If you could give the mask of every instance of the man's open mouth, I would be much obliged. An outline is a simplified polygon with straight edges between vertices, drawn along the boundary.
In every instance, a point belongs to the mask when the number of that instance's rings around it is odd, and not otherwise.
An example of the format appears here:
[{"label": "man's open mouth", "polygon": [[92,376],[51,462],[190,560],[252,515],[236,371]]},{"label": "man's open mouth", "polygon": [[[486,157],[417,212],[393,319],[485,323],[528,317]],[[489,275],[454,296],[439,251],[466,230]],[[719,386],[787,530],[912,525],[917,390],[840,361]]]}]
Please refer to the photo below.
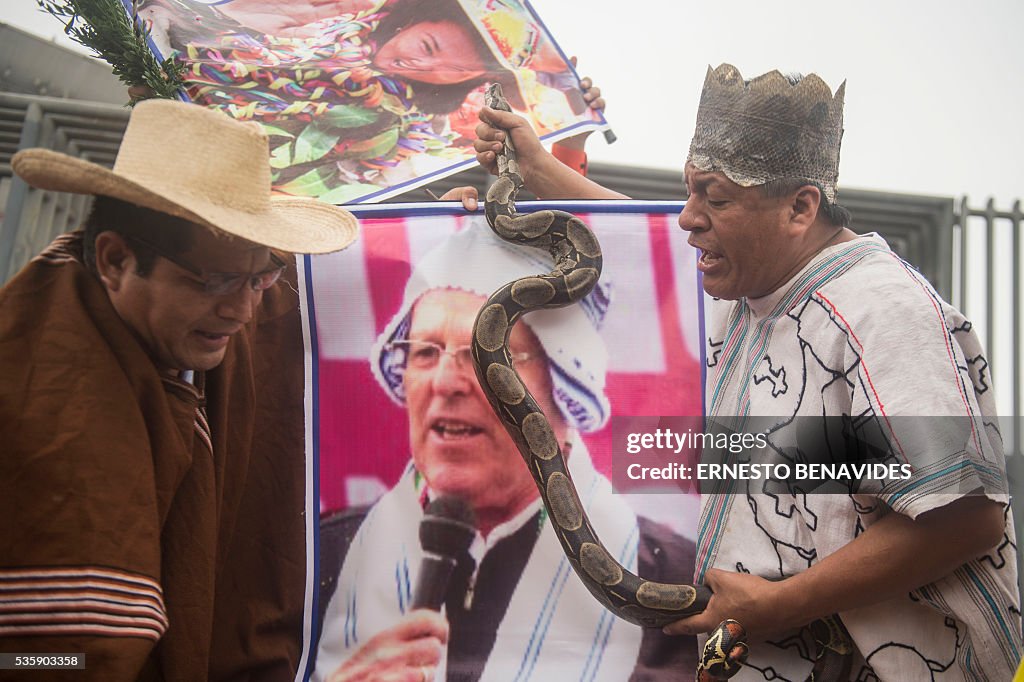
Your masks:
[{"label": "man's open mouth", "polygon": [[721,259],[721,255],[701,248],[700,262],[705,265],[710,265],[716,262]]},{"label": "man's open mouth", "polygon": [[439,419],[432,424],[431,429],[437,435],[444,439],[454,440],[459,439],[469,438],[482,433],[482,429],[471,424],[457,420]]}]

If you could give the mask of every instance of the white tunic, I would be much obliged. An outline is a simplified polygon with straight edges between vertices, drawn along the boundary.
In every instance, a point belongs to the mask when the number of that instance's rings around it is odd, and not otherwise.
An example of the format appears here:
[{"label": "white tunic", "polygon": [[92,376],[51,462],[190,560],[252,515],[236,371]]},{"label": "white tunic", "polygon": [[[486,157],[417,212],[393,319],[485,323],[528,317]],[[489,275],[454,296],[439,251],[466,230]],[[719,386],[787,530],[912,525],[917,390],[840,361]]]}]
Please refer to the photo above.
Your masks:
[{"label": "white tunic", "polygon": [[[792,280],[764,299],[713,302],[707,328],[707,404],[710,417],[743,416],[760,429],[769,423],[773,443],[792,444],[786,434],[812,418],[847,416],[850,428],[873,430],[891,444],[891,461],[912,465],[914,476],[846,494],[804,494],[792,488],[766,490],[764,481],[743,481],[732,495],[703,495],[696,571],[698,579],[711,567],[777,579],[797,574],[846,544],[888,512],[914,516],[978,491],[1007,504],[1004,461],[987,366],[980,342],[963,316],[940,298],[923,277],[895,255],[877,234],[825,249]],[[855,680],[1010,680],[1020,658],[1021,627],[1012,518],[1007,511],[1007,526],[1002,544],[939,581],[896,599],[840,614],[859,651],[852,673]],[[752,642],[750,664],[738,679],[804,680],[810,671],[813,648],[799,632],[767,642]],[[780,446],[775,453],[793,453]]]}]

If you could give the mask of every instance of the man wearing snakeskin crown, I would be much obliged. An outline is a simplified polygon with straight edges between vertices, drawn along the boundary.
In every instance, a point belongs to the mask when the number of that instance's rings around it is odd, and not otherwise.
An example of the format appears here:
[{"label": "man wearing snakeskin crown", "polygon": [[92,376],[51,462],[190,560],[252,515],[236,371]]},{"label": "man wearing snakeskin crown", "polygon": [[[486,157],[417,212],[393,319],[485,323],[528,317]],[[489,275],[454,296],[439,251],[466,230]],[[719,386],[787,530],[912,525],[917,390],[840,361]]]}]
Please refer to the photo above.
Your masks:
[{"label": "man wearing snakeskin crown", "polygon": [[[475,378],[469,347],[476,311],[491,292],[524,272],[550,270],[547,253],[498,240],[482,218],[439,244],[414,266],[401,305],[378,338],[370,354],[372,373],[390,398],[407,409],[412,457],[399,481],[369,511],[348,550],[325,614],[314,679],[335,681],[361,679],[508,680],[530,672],[534,679],[668,680],[695,666],[695,641],[687,648],[657,630],[643,632],[603,611],[575,577],[550,526],[534,482],[518,450],[494,414]],[[691,572],[694,544],[667,528],[635,514],[596,469],[580,435],[603,428],[611,411],[604,389],[609,355],[598,330],[609,306],[609,285],[602,284],[576,307],[530,313],[513,331],[509,344],[518,371],[550,419],[588,513],[609,549],[632,569],[667,580],[685,580]],[[451,494],[466,500],[476,516],[477,536],[456,569],[441,613],[409,609],[409,585],[415,585],[422,555],[417,532],[428,501]]]},{"label": "man wearing snakeskin crown", "polygon": [[[747,80],[726,63],[707,72],[684,175],[689,196],[678,222],[698,252],[703,287],[713,298],[705,322],[710,359],[706,384],[707,417],[712,420],[737,420],[766,429],[774,457],[849,457],[849,446],[872,432],[886,461],[911,466],[911,478],[845,482],[843,492],[810,494],[788,482],[741,481],[727,494],[703,494],[695,577],[715,591],[705,612],[666,627],[673,634],[707,633],[727,617],[738,620],[750,634],[750,659],[736,679],[806,679],[815,665],[818,648],[807,625],[836,613],[853,645],[848,658],[850,679],[911,680],[1011,679],[1021,655],[1021,622],[1016,559],[1002,445],[981,342],[964,316],[945,302],[919,273],[893,253],[880,235],[854,233],[849,213],[836,202],[845,83],[834,92],[817,75],[787,76],[775,71]],[[526,186],[543,199],[619,198],[623,196],[559,167],[520,117],[484,108],[475,144],[479,163],[495,173],[495,154],[507,134],[513,139]],[[800,449],[797,428],[831,420],[844,424],[845,448],[816,452]]]}]

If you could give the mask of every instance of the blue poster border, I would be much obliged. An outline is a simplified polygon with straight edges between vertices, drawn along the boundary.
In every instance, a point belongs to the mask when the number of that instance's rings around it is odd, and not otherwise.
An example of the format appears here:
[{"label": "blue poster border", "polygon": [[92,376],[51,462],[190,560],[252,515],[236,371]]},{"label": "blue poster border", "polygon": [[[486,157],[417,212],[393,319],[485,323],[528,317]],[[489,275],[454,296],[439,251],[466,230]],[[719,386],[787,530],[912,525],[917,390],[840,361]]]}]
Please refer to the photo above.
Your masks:
[{"label": "blue poster border", "polygon": [[[547,209],[589,214],[679,213],[685,205],[683,201],[605,200],[533,201],[516,202],[517,210],[526,213]],[[463,216],[469,214],[459,202],[441,202],[435,201],[374,204],[358,204],[346,206],[357,218],[397,218],[415,216]],[[305,285],[303,293],[305,313],[302,319],[308,333],[312,372],[310,383],[313,425],[319,423],[319,350],[313,294],[311,255],[304,255],[301,260]],[[312,556],[307,551],[307,558],[313,561],[310,640],[302,642],[305,668],[301,673],[303,680],[309,680],[313,672],[314,650],[320,635],[320,624],[315,616],[319,613],[320,555],[320,532],[314,532],[311,539],[313,550]],[[700,270],[696,274],[697,281],[700,339],[701,385],[706,385],[707,364],[705,340],[704,297]],[[306,483],[312,487],[314,501],[320,500],[320,435],[317,429],[313,427],[310,447],[307,453],[313,457],[313,480]],[[702,389],[702,409],[706,412],[705,393]]]}]

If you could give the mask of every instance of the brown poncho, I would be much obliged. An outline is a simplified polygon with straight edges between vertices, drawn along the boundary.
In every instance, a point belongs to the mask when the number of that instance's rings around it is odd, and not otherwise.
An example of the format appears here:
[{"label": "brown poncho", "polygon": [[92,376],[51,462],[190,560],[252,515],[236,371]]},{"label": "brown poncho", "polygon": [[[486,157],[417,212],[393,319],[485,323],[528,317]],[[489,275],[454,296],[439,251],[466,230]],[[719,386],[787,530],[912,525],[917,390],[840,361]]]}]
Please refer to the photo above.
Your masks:
[{"label": "brown poncho", "polygon": [[[117,680],[291,680],[301,651],[303,590],[305,578],[302,347],[297,295],[283,282],[265,294],[257,318],[231,340],[223,365],[188,383],[162,376],[114,310],[101,283],[81,264],[81,236],[61,237],[0,291],[0,652],[85,652],[87,669],[60,674],[32,672],[32,679]],[[27,674],[0,671],[0,679]]]}]

